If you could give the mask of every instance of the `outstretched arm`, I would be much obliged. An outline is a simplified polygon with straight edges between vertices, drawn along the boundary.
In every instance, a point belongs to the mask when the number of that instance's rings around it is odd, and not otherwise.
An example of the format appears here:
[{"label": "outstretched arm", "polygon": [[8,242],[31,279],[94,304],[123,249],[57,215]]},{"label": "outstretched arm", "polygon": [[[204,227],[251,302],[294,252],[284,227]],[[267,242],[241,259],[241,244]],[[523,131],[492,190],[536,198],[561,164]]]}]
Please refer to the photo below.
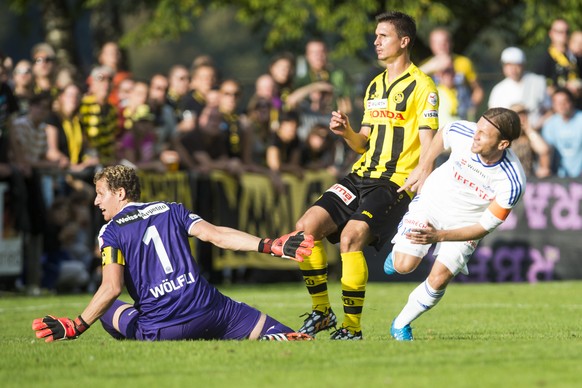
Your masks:
[{"label": "outstretched arm", "polygon": [[442,134],[442,130],[439,130],[435,135],[433,130],[420,130],[419,134],[421,145],[421,149],[419,162],[416,168],[411,173],[404,184],[400,187],[399,192],[407,190],[413,192],[420,191],[424,182],[433,169],[435,161],[444,149]]},{"label": "outstretched arm", "polygon": [[429,222],[426,228],[416,228],[407,233],[406,236],[410,241],[416,244],[431,244],[444,241],[465,241],[478,240],[486,236],[489,232],[479,223],[474,224],[469,226],[455,229],[445,230],[438,230],[432,225]]},{"label": "outstretched arm", "polygon": [[124,283],[124,266],[114,263],[106,264],[102,269],[102,283],[89,303],[81,315],[86,322],[90,325],[97,321],[109,308],[122,292]]},{"label": "outstretched arm", "polygon": [[101,285],[83,312],[75,320],[64,317],[57,317],[50,315],[40,318],[35,319],[32,324],[32,329],[36,331],[37,338],[44,338],[46,343],[58,340],[63,340],[76,339],[103,315],[121,293],[123,286],[123,266],[115,263],[111,263],[103,266],[102,281]]},{"label": "outstretched arm", "polygon": [[311,249],[314,245],[313,236],[303,234],[303,232],[297,231],[287,234],[275,239],[263,239],[241,231],[232,228],[220,226],[216,226],[206,221],[201,221],[192,225],[189,231],[189,234],[223,249],[228,249],[236,251],[257,251],[263,253],[269,253],[275,256],[282,257],[298,261],[303,261],[303,256],[307,256],[311,254]]},{"label": "outstretched arm", "polygon": [[481,215],[479,222],[471,225],[449,230],[437,230],[434,226],[429,223],[426,228],[413,228],[405,236],[414,243],[421,244],[430,244],[445,241],[468,241],[481,239],[501,225],[511,212],[511,208],[504,208],[499,205],[496,200],[493,200],[485,211]]},{"label": "outstretched arm", "polygon": [[322,81],[318,81],[309,84],[302,87],[298,88],[288,95],[285,101],[285,103],[289,109],[296,109],[299,104],[305,99],[313,92],[317,91],[322,92],[333,93],[334,89],[332,84],[327,82]]},{"label": "outstretched arm", "polygon": [[203,220],[192,225],[189,231],[190,235],[194,236],[203,241],[211,243],[219,248],[237,251],[251,251],[256,250],[261,239],[260,238],[232,228],[220,226],[216,226],[206,221]]}]

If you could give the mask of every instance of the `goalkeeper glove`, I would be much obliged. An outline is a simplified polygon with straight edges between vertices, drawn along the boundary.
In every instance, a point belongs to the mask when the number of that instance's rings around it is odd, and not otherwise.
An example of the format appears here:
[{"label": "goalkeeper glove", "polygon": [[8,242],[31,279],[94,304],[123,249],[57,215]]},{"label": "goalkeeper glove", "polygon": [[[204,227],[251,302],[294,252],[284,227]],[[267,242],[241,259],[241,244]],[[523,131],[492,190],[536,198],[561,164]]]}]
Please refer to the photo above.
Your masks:
[{"label": "goalkeeper glove", "polygon": [[66,340],[78,338],[82,333],[88,329],[90,325],[85,322],[80,315],[74,320],[69,319],[71,318],[59,318],[49,315],[48,315],[43,318],[38,318],[33,321],[32,325],[32,329],[36,331],[36,338],[45,338],[45,342],[51,342],[57,340]]},{"label": "goalkeeper glove", "polygon": [[294,231],[294,232],[284,235],[274,240],[266,238],[259,241],[258,251],[264,253],[270,253],[271,255],[293,260],[300,262],[303,262],[303,256],[309,256],[314,245],[314,240],[312,235],[305,235],[303,231]]}]

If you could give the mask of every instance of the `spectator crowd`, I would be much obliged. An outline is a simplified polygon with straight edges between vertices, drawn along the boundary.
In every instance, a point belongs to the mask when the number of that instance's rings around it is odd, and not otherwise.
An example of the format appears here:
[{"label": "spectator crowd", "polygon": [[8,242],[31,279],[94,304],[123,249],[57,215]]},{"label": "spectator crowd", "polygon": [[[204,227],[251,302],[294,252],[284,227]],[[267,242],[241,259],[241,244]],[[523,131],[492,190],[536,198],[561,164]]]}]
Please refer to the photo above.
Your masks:
[{"label": "spectator crowd", "polygon": [[[92,181],[95,172],[107,165],[124,164],[146,172],[165,173],[180,170],[201,176],[219,169],[237,178],[244,173],[264,174],[270,178],[276,190],[284,190],[280,174],[289,173],[301,176],[308,169],[326,170],[335,177],[345,175],[357,156],[327,128],[332,109],[350,113],[358,103],[357,89],[345,72],[333,66],[328,59],[326,43],[321,40],[311,40],[306,45],[304,55],[307,65],[302,74],[296,74],[296,58],[288,52],[275,56],[257,79],[249,99],[244,102],[241,84],[232,74],[221,74],[217,63],[210,56],[199,56],[188,65],[177,64],[146,79],[140,79],[122,67],[122,53],[116,41],[104,44],[90,73],[85,78],[70,67],[59,66],[54,48],[44,42],[32,47],[30,58],[13,63],[10,57],[0,57],[0,181],[8,185],[4,222],[14,228],[4,228],[4,238],[16,233],[23,235],[23,276],[17,283],[27,294],[38,295],[44,290],[87,290],[98,286],[100,262],[95,250],[95,236],[102,222],[92,209],[94,193]],[[506,47],[501,54],[499,66],[504,78],[492,88],[487,100],[474,64],[468,57],[454,53],[450,30],[437,28],[430,32],[429,45],[432,55],[417,65],[437,82],[440,101],[439,115],[441,127],[454,120],[475,118],[481,106],[510,108],[518,113],[522,123],[522,136],[512,144],[529,177],[545,178],[552,176],[580,178],[582,170],[582,31],[570,31],[566,20],[556,19],[548,32],[550,43],[541,58],[528,58],[520,47]]]}]

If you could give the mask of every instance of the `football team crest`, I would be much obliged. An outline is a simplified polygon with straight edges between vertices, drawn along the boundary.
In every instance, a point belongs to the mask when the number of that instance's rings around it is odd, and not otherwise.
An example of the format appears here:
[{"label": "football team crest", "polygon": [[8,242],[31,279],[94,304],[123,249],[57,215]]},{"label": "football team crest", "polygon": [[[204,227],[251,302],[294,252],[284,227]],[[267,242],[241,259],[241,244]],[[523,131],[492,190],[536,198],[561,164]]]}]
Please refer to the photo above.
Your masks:
[{"label": "football team crest", "polygon": [[394,95],[393,99],[396,104],[397,104],[401,103],[404,99],[404,97],[403,93],[398,93]]},{"label": "football team crest", "polygon": [[428,101],[432,106],[436,106],[438,101],[438,97],[437,93],[431,92],[433,93],[429,93],[428,100]]}]

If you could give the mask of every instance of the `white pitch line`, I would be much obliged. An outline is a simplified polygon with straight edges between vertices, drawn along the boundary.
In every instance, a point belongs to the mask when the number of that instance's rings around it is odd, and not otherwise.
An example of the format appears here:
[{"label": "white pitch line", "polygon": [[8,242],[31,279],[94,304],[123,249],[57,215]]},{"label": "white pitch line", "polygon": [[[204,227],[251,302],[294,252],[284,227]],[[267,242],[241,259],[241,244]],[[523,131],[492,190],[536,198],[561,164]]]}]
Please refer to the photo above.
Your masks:
[{"label": "white pitch line", "polygon": [[448,305],[457,308],[518,308],[522,309],[541,308],[557,308],[580,309],[582,308],[582,304],[524,304],[518,303],[514,304],[508,303],[485,303],[459,304],[455,304],[452,303]]},{"label": "white pitch line", "polygon": [[[0,314],[8,312],[21,311],[29,311],[49,309],[54,307],[63,308],[63,303],[56,303],[52,304],[47,304],[31,306],[19,306],[3,308],[0,308]],[[75,307],[82,306],[80,307],[86,306],[86,303],[71,303],[65,305],[68,306]]]}]

